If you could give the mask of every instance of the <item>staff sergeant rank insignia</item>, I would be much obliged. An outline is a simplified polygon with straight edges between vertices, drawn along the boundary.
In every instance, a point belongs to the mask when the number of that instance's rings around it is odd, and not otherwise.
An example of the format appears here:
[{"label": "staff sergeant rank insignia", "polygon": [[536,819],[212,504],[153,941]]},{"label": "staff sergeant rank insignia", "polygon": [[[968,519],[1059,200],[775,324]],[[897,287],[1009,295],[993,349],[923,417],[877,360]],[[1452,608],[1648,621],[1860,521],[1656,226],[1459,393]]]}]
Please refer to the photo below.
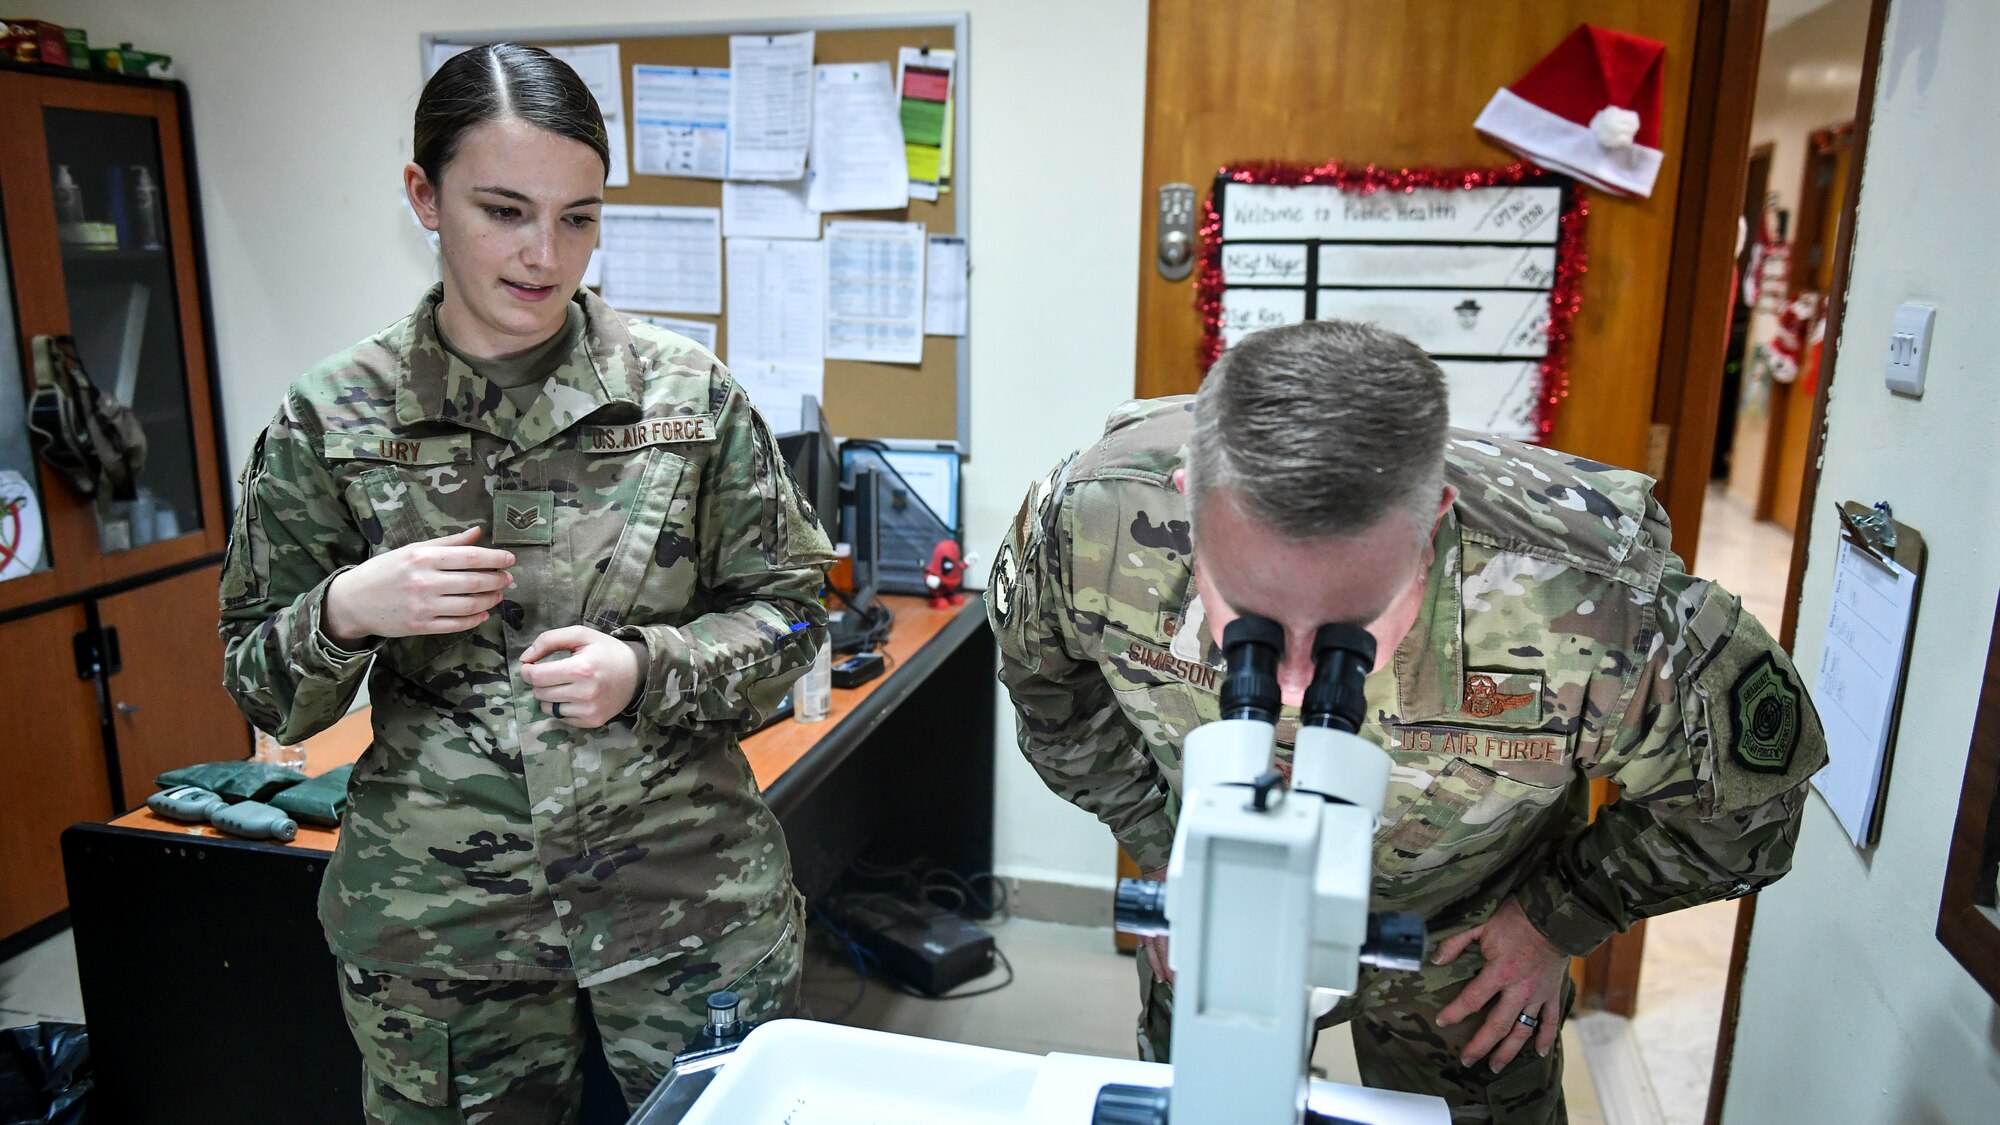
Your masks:
[{"label": "staff sergeant rank insignia", "polygon": [[495,546],[545,545],[553,542],[552,527],[554,520],[554,493],[546,490],[496,490],[494,494],[494,517],[492,523],[492,541]]},{"label": "staff sergeant rank insignia", "polygon": [[1801,692],[1767,651],[1738,677],[1731,690],[1731,709],[1736,727],[1733,754],[1744,768],[1758,772],[1781,773],[1787,769],[1801,729]]}]

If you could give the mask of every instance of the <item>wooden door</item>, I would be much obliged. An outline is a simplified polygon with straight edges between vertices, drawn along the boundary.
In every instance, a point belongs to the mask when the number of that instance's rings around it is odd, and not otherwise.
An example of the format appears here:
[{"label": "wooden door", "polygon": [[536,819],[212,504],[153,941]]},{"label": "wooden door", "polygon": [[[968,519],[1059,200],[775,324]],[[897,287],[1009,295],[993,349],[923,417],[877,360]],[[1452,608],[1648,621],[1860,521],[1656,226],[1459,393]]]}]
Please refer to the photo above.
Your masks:
[{"label": "wooden door", "polygon": [[218,566],[209,566],[108,598],[98,603],[101,626],[118,630],[123,668],[109,680],[125,808],[136,807],[157,789],[152,780],[166,770],[193,763],[247,758],[251,751],[250,727],[222,686],[223,647],[219,637]]},{"label": "wooden door", "polygon": [[[1836,271],[1835,248],[1853,149],[1853,122],[1813,134],[1806,143],[1809,154],[1800,195],[1797,235],[1791,267],[1790,290],[1794,295],[1810,292],[1830,299]],[[1798,529],[1815,396],[1807,387],[1804,370],[1814,349],[1809,342],[1802,352],[1800,378],[1790,383],[1773,383],[1765,466],[1759,497],[1758,516],[1772,520],[1794,535]],[[1831,373],[1820,363],[1818,377]]]},{"label": "wooden door", "polygon": [[59,841],[60,832],[75,822],[105,819],[113,813],[94,684],[76,677],[71,638],[88,627],[85,607],[72,605],[0,625],[0,647],[11,670],[6,682],[6,735],[0,739],[0,906],[0,938],[5,938],[66,908],[67,898]]},{"label": "wooden door", "polygon": [[[1189,393],[1199,385],[1200,320],[1194,308],[1193,280],[1167,281],[1156,268],[1157,191],[1164,183],[1187,182],[1206,198],[1220,165],[1258,161],[1371,163],[1385,167],[1498,167],[1518,158],[1480,137],[1471,125],[1495,90],[1516,80],[1583,21],[1658,40],[1665,44],[1661,130],[1663,160],[1651,197],[1632,200],[1588,189],[1587,272],[1571,336],[1569,398],[1561,405],[1550,445],[1584,456],[1661,475],[1667,460],[1666,427],[1655,427],[1659,390],[1667,321],[1694,317],[1690,295],[1673,291],[1675,254],[1699,238],[1699,225],[1684,218],[1680,191],[1692,110],[1701,144],[1717,144],[1712,97],[1694,106],[1697,49],[1710,72],[1717,68],[1726,20],[1701,0],[1494,0],[1476,5],[1449,0],[1246,0],[1225,6],[1189,0],[1152,0],[1144,180],[1142,185],[1136,395]],[[1637,927],[1606,946],[1588,967],[1585,994],[1629,1015],[1644,928]],[[1699,523],[1700,487],[1665,498],[1690,549]],[[1691,374],[1674,371],[1673,393],[1683,395]],[[1695,270],[1684,268],[1683,290],[1696,287]],[[1598,785],[1593,804],[1610,798],[1609,784]],[[1706,148],[1694,167],[1709,167]]]},{"label": "wooden door", "polygon": [[1156,192],[1166,182],[1190,182],[1205,199],[1217,168],[1226,163],[1270,160],[1411,166],[1497,167],[1517,158],[1480,138],[1471,124],[1497,89],[1519,78],[1582,21],[1652,38],[1666,43],[1661,140],[1665,158],[1650,199],[1618,199],[1590,192],[1587,244],[1589,263],[1571,351],[1572,390],[1561,409],[1552,444],[1611,464],[1645,466],[1680,179],[1681,152],[1699,0],[1398,0],[1243,0],[1225,5],[1197,0],[1152,0],[1145,169],[1139,208],[1142,219],[1136,392],[1140,397],[1191,392],[1198,384],[1197,346],[1201,331],[1191,280],[1167,281],[1155,268]]}]

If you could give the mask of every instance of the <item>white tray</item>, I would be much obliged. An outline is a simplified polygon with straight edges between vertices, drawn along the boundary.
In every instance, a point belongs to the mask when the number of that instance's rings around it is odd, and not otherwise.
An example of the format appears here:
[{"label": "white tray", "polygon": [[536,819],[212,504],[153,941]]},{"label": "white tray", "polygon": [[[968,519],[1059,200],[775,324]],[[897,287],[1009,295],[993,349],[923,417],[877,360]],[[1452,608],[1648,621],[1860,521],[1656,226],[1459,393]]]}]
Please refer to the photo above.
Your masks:
[{"label": "white tray", "polygon": [[[776,1020],[754,1029],[682,1121],[686,1125],[1088,1125],[1098,1089],[1107,1082],[1162,1086],[1171,1081],[1171,1068],[1158,1064],[1058,1053],[1040,1056],[801,1020]],[[1447,1108],[1441,1099],[1314,1080],[1309,1100],[1314,1110],[1374,1125],[1450,1125]]]},{"label": "white tray", "polygon": [[865,1125],[1019,1125],[1042,1063],[1038,1056],[789,1018],[768,1022],[754,1029],[683,1120],[683,1125]]}]

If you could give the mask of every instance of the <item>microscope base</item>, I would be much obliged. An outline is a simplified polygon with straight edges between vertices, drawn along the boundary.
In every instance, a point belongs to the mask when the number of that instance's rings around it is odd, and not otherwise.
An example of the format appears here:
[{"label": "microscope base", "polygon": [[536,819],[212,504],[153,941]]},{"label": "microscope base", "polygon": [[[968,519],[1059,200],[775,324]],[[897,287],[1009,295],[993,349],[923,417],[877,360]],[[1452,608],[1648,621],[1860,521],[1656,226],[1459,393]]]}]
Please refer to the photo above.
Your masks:
[{"label": "microscope base", "polygon": [[[754,1029],[684,1116],[642,1109],[631,1125],[699,1125],[782,1120],[815,1125],[928,1125],[944,1121],[972,1125],[1088,1125],[1099,1089],[1107,1083],[1161,1086],[1171,1081],[1172,1069],[1160,1064],[1059,1053],[1039,1056],[802,1020],[777,1020]],[[1442,1099],[1314,1080],[1310,1097],[1311,1109],[1332,1118],[1367,1125],[1449,1125],[1449,1114]]]}]

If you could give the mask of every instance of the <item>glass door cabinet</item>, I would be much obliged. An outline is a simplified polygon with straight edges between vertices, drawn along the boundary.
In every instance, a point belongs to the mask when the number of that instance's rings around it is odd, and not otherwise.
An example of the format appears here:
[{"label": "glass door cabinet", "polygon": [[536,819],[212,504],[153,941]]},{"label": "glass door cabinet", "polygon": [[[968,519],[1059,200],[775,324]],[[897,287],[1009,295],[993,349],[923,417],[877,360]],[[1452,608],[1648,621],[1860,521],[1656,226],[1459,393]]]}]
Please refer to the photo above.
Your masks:
[{"label": "glass door cabinet", "polygon": [[[145,799],[155,775],[178,764],[246,756],[249,731],[222,689],[216,583],[229,525],[185,88],[178,83],[89,74],[0,63],[0,645],[6,710],[17,724],[0,743],[0,789],[16,796],[0,819],[0,947],[58,919],[65,904],[57,834],[70,823],[111,815]],[[129,408],[146,435],[147,456],[129,496],[90,498],[34,457],[27,420],[35,387],[33,339],[69,335],[94,386]]]}]

